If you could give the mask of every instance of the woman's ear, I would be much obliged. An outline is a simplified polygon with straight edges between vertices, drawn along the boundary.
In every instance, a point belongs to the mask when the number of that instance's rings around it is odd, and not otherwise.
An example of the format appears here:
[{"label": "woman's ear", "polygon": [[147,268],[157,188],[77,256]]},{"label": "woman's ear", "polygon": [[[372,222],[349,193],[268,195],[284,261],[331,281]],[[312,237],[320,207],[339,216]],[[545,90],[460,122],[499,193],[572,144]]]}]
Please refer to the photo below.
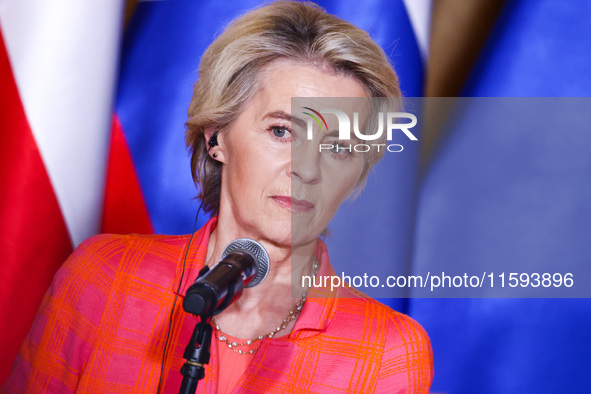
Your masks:
[{"label": "woman's ear", "polygon": [[214,126],[210,126],[205,129],[204,136],[206,144],[207,149],[211,158],[217,161],[224,163],[223,152],[221,141],[224,138],[220,138],[219,132],[218,128]]}]

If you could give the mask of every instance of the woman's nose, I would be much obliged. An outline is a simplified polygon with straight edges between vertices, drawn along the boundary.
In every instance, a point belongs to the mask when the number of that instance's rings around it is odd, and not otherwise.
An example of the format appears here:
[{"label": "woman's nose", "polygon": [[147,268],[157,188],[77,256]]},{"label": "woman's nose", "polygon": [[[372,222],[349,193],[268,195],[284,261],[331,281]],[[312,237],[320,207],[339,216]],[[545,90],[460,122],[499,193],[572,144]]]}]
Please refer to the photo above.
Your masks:
[{"label": "woman's nose", "polygon": [[319,148],[314,149],[313,144],[304,144],[302,146],[292,149],[292,154],[290,166],[290,176],[295,179],[303,183],[310,184],[318,183],[321,179],[320,160],[321,156],[317,150]]}]

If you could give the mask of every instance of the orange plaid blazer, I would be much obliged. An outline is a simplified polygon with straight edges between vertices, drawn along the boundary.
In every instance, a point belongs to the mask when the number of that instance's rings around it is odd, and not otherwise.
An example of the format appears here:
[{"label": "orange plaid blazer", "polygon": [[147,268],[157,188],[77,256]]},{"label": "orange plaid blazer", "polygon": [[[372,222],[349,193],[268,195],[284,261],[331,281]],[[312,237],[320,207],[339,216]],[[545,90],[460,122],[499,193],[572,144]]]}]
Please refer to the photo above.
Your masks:
[{"label": "orange plaid blazer", "polygon": [[[99,235],[91,238],[80,245],[57,273],[15,361],[12,373],[0,391],[4,393],[58,393],[81,392],[118,393],[156,393],[161,368],[163,352],[173,300],[179,283],[188,236]],[[291,334],[276,338],[265,338],[235,389],[234,393],[343,392],[428,393],[433,374],[432,352],[428,337],[420,325],[410,318],[394,311],[371,299],[357,297],[347,289],[342,288],[325,298],[308,298]],[[181,299],[203,265],[209,236],[216,223],[215,217],[196,234],[189,251],[180,296],[175,307],[168,351],[165,357],[162,393],[178,393],[182,378],[179,371],[184,361],[183,352],[198,318],[183,312]],[[217,363],[217,342],[214,337],[210,364],[206,366],[206,378],[199,382],[197,393],[216,393]],[[330,274],[331,270],[325,244],[318,241],[315,254],[321,266],[319,275]]]}]

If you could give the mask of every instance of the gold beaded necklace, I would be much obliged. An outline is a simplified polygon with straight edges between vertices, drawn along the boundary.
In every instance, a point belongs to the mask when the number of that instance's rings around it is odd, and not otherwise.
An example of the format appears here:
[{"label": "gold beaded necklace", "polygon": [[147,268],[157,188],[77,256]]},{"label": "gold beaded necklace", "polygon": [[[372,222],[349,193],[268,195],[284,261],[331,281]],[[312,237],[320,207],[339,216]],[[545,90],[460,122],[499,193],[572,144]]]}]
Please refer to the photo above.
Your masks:
[{"label": "gold beaded necklace", "polygon": [[[307,287],[302,296],[295,304],[288,314],[282,321],[280,325],[270,332],[264,335],[261,335],[253,339],[250,339],[244,342],[230,342],[227,337],[216,322],[214,318],[210,319],[215,329],[215,337],[221,342],[225,343],[228,347],[238,354],[243,355],[255,353],[257,349],[252,349],[248,351],[244,351],[236,348],[244,346],[248,346],[258,341],[262,341],[266,337],[272,338],[279,332],[285,329],[291,322],[297,318],[306,300],[308,289]],[[314,271],[313,276],[317,275],[319,268],[319,264],[314,258]]]}]

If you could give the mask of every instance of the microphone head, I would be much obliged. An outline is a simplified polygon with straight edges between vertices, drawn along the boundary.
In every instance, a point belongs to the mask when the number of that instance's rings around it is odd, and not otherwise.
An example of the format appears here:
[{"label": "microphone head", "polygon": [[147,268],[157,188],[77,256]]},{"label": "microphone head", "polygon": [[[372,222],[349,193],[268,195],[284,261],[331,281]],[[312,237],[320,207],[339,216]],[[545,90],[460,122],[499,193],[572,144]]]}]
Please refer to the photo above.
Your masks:
[{"label": "microphone head", "polygon": [[249,254],[255,260],[256,272],[253,278],[246,287],[248,288],[256,286],[262,282],[268,276],[270,265],[270,259],[268,253],[262,245],[256,241],[246,238],[241,238],[233,241],[226,246],[222,253],[221,259],[234,252],[241,252]]}]

